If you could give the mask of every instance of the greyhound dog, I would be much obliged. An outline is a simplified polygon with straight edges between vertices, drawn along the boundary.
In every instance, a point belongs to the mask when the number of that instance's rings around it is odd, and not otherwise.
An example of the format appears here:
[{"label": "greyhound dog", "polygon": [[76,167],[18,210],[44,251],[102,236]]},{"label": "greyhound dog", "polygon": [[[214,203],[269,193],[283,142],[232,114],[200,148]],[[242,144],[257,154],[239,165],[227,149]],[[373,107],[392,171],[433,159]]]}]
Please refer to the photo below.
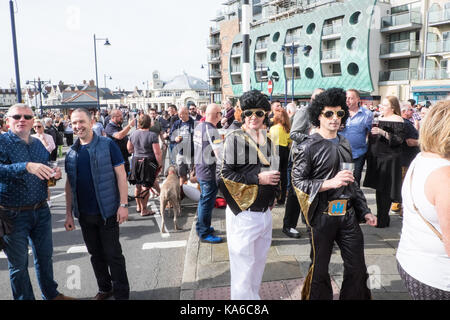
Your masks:
[{"label": "greyhound dog", "polygon": [[161,187],[160,198],[160,211],[162,220],[161,233],[165,233],[165,227],[164,214],[166,206],[169,204],[173,207],[174,225],[175,231],[180,230],[177,225],[177,218],[181,213],[180,200],[181,202],[179,179],[177,175],[177,171],[174,166],[170,166],[167,171],[168,173],[167,177]]}]

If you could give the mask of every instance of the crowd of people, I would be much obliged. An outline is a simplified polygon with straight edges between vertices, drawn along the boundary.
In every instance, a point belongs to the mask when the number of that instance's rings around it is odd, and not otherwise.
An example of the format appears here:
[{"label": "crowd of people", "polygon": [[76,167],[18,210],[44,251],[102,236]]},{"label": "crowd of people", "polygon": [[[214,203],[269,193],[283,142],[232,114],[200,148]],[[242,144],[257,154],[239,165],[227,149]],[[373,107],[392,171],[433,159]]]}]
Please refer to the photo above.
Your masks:
[{"label": "crowd of people", "polygon": [[[215,244],[223,241],[210,224],[218,194],[226,200],[226,229],[230,266],[232,299],[259,299],[259,290],[272,237],[272,208],[285,206],[282,233],[295,240],[303,236],[297,229],[299,217],[305,225],[311,246],[311,265],[302,290],[302,299],[333,299],[328,267],[334,242],[339,246],[344,262],[344,275],[340,299],[371,299],[371,293],[367,285],[368,276],[364,256],[364,241],[360,222],[378,228],[390,227],[390,212],[405,217],[397,256],[399,272],[414,299],[448,299],[450,292],[450,202],[448,198],[450,171],[450,102],[446,101],[434,105],[418,106],[414,100],[401,101],[395,96],[386,96],[377,107],[362,106],[359,90],[335,88],[325,89],[317,88],[307,105],[297,106],[293,101],[283,107],[279,100],[271,101],[258,90],[246,91],[236,102],[226,98],[222,104],[171,106],[160,114],[154,109],[136,113],[115,109],[108,112],[91,112],[85,109],[75,109],[70,116],[49,112],[42,118],[35,117],[30,107],[20,104],[12,106],[1,120],[0,153],[0,247],[7,254],[13,299],[35,299],[27,271],[28,240],[35,255],[35,265],[43,299],[72,299],[57,291],[57,285],[53,278],[49,179],[62,177],[62,171],[48,162],[61,158],[64,139],[69,149],[65,158],[66,186],[66,231],[75,230],[74,218],[78,218],[99,288],[94,299],[129,299],[130,287],[119,237],[119,226],[128,219],[129,202],[135,200],[137,213],[144,217],[156,214],[147,207],[150,197],[158,197],[168,166],[175,167],[179,178],[180,200],[189,195],[188,181],[198,186],[196,231],[200,241]],[[375,189],[377,211],[372,214],[360,186]],[[134,196],[128,195],[128,183],[135,186]],[[33,216],[37,223],[32,223],[28,216]]]}]

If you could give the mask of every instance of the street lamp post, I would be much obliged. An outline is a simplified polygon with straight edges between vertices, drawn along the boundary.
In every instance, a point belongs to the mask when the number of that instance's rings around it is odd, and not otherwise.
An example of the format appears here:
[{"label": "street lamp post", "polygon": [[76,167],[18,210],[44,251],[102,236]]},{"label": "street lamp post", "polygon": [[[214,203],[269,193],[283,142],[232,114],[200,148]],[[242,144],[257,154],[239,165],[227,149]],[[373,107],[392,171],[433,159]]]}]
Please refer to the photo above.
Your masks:
[{"label": "street lamp post", "polygon": [[112,77],[109,75],[104,74],[104,87],[107,88],[106,82],[107,78],[108,76],[110,81],[111,79],[112,81]]},{"label": "street lamp post", "polygon": [[15,22],[14,11],[14,5],[12,0],[9,1],[10,7],[11,24],[12,32],[13,48],[14,52],[15,70],[16,79],[17,101],[18,103],[22,103],[22,96],[20,80],[19,65],[18,58],[18,54],[16,36]]},{"label": "street lamp post", "polygon": [[96,36],[94,33],[94,47],[95,65],[96,82],[97,100],[97,108],[99,112],[100,110],[100,104],[99,89],[98,76],[97,59],[96,42],[105,40],[104,46],[109,46],[111,45],[108,39],[109,38],[96,38]]},{"label": "street lamp post", "polygon": [[[212,97],[210,87],[210,73],[209,64],[207,64],[207,79],[208,91],[209,103],[212,103],[211,100]],[[203,64],[201,66],[202,70],[203,69],[205,68]]]},{"label": "street lamp post", "polygon": [[[289,51],[291,55],[292,71],[291,70],[292,82],[292,102],[294,102],[294,94],[295,82],[294,77],[295,79],[294,69],[295,61],[294,56],[295,50],[302,46],[298,45],[295,45],[295,42],[293,41],[291,46],[289,46]],[[287,76],[285,71],[285,105],[287,105]],[[282,45],[282,50],[286,55],[286,53],[288,46]],[[306,46],[303,46],[303,50],[305,50]]]},{"label": "street lamp post", "polygon": [[52,82],[50,81],[51,80],[47,81],[40,80],[39,76],[38,79],[39,80],[33,79],[33,81],[27,80],[26,83],[28,85],[32,83],[34,87],[34,92],[36,108],[38,107],[37,97],[37,93],[39,92],[40,104],[39,103],[40,111],[40,118],[43,118],[43,112],[42,93],[42,85],[48,84]]}]

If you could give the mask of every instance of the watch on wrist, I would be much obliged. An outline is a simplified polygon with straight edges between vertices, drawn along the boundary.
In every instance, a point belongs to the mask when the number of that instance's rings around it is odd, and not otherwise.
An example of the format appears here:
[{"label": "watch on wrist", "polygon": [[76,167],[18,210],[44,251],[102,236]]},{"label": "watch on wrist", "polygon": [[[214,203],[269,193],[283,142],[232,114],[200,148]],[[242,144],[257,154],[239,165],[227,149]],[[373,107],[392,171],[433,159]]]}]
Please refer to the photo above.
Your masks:
[{"label": "watch on wrist", "polygon": [[129,207],[128,203],[123,203],[125,204],[120,204],[120,207],[127,208]]}]

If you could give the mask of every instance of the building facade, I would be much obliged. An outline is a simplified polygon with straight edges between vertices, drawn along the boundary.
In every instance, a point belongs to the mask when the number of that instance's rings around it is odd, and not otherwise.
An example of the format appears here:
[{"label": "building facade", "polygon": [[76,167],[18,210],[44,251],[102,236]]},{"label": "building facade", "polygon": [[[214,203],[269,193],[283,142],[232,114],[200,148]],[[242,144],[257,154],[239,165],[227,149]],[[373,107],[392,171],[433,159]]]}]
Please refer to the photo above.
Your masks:
[{"label": "building facade", "polygon": [[[263,0],[253,2],[253,21],[251,25],[250,42],[251,87],[267,93],[268,80],[273,82],[273,96],[286,101],[292,97],[297,100],[308,100],[314,88],[342,87],[346,89],[354,88],[360,91],[364,100],[369,104],[379,102],[382,97],[393,94],[403,100],[414,98],[419,102],[443,100],[450,96],[450,65],[448,61],[450,54],[450,0],[423,0],[419,1],[395,0]],[[219,80],[210,79],[211,83],[220,82],[223,95],[241,96],[242,92],[241,66],[242,62],[242,39],[238,29],[222,28],[234,23],[239,26],[240,12],[238,0],[225,2],[225,12],[234,11],[238,13],[223,18],[210,35],[210,41],[217,38],[220,46],[209,47],[211,54],[220,55],[221,62],[209,65],[222,75]]]}]

